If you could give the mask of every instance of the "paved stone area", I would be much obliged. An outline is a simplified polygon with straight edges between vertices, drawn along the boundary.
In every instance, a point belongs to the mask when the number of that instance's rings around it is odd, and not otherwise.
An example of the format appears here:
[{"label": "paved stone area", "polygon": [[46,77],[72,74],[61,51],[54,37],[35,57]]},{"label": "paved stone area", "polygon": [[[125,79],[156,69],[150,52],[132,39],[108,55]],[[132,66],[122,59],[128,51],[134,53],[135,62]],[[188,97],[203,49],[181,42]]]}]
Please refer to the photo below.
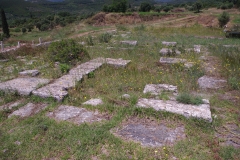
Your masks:
[{"label": "paved stone area", "polygon": [[177,86],[175,86],[167,84],[147,84],[145,87],[143,92],[144,94],[149,93],[153,95],[157,95],[161,94],[162,91],[170,91],[174,93],[175,93],[179,92],[177,90]]},{"label": "paved stone area", "polygon": [[177,44],[177,42],[169,42],[163,41],[162,44],[168,46],[176,46]]},{"label": "paved stone area", "polygon": [[39,112],[47,107],[47,104],[37,104],[29,103],[19,109],[15,111],[7,117],[9,118],[13,116],[19,116],[23,118],[25,117],[29,117],[29,116],[37,114]]},{"label": "paved stone area", "polygon": [[133,122],[128,122],[122,126],[123,127],[117,129],[117,130],[114,134],[126,140],[131,140],[139,143],[143,146],[148,147],[159,147],[168,145],[172,145],[176,142],[185,138],[186,136],[184,132],[185,130],[184,126],[180,125],[170,128],[168,127],[163,123],[158,124],[153,122],[143,122],[143,120],[139,119]]},{"label": "paved stone area", "polygon": [[40,72],[37,70],[26,70],[18,73],[20,74],[18,75],[25,76],[30,76],[34,77],[38,75]]},{"label": "paved stone area", "polygon": [[203,104],[196,106],[197,105],[192,105],[179,103],[175,101],[165,101],[161,100],[149,99],[141,98],[143,99],[139,99],[137,105],[139,107],[148,108],[152,108],[158,111],[160,111],[160,110],[178,114],[182,115],[186,117],[193,117],[203,119],[209,122],[212,122],[211,112],[210,109],[210,105],[208,104]]},{"label": "paved stone area", "polygon": [[72,106],[60,105],[55,111],[47,113],[47,116],[54,119],[58,121],[68,121],[77,124],[81,124],[85,122],[91,123],[94,122],[100,121],[104,119],[106,119],[96,111],[94,112],[86,110],[87,109]]},{"label": "paved stone area", "polygon": [[184,63],[188,61],[185,59],[177,58],[173,58],[161,57],[159,62],[163,64],[171,64],[180,63]]},{"label": "paved stone area", "polygon": [[137,41],[121,41],[121,44],[124,44],[136,46],[137,45]]},{"label": "paved stone area", "polygon": [[102,103],[104,102],[100,99],[91,99],[83,103],[83,105],[90,105],[95,106],[104,104]]},{"label": "paved stone area", "polygon": [[32,91],[36,89],[41,85],[47,84],[51,81],[47,79],[37,78],[17,78],[15,79],[1,83],[0,84],[0,90],[7,92],[9,91],[12,92],[17,92],[21,95],[30,95]]},{"label": "paved stone area", "polygon": [[227,82],[228,81],[224,80],[218,78],[212,77],[204,76],[198,79],[198,84],[201,89],[217,89],[226,87],[227,83]]}]

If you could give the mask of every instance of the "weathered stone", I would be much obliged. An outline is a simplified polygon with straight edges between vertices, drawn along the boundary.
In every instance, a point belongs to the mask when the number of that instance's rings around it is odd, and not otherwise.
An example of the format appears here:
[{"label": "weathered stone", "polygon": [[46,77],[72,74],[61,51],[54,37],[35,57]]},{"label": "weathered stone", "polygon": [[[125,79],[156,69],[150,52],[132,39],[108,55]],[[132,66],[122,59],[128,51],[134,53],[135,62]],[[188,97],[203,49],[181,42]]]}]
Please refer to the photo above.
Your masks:
[{"label": "weathered stone", "polygon": [[186,62],[185,64],[184,62],[184,67],[188,68],[188,69],[194,66],[196,64],[193,62]]},{"label": "weathered stone", "polygon": [[8,62],[10,60],[6,59],[0,59],[0,62]]},{"label": "weathered stone", "polygon": [[17,92],[21,95],[30,95],[31,92],[36,89],[41,85],[44,85],[50,82],[51,81],[47,79],[37,78],[19,78],[15,79],[1,83],[0,84],[0,90],[14,92],[16,91]]},{"label": "weathered stone", "polygon": [[124,94],[120,97],[123,99],[129,99],[131,96],[128,94]]},{"label": "weathered stone", "polygon": [[136,46],[137,45],[137,41],[121,41],[122,44],[124,44]]},{"label": "weathered stone", "polygon": [[164,55],[173,54],[180,54],[182,53],[178,50],[175,50],[167,48],[162,48],[160,51],[160,52],[164,57]]},{"label": "weathered stone", "polygon": [[95,112],[89,111],[83,108],[73,107],[75,106],[70,106],[60,105],[55,111],[47,113],[47,116],[51,118],[53,118],[58,121],[68,121],[76,124],[80,124],[86,122],[90,123],[103,120],[104,118],[100,116],[100,115],[97,111]]},{"label": "weathered stone", "polygon": [[18,73],[20,74],[18,75],[25,76],[29,76],[29,75],[33,77],[37,76],[40,72],[37,70],[26,70]]},{"label": "weathered stone", "polygon": [[168,46],[176,46],[177,44],[177,42],[169,42],[163,41],[162,44]]},{"label": "weathered stone", "polygon": [[152,108],[158,111],[160,110],[178,114],[182,115],[186,117],[193,117],[203,119],[209,122],[212,122],[211,112],[210,109],[210,105],[208,104],[202,104],[197,106],[195,105],[185,104],[179,103],[175,101],[167,101],[151,99],[139,99],[137,105],[137,106],[145,108]]},{"label": "weathered stone", "polygon": [[12,102],[9,103],[4,105],[0,106],[0,110],[10,109],[10,110],[15,107],[19,106],[23,101],[21,99],[20,101]]},{"label": "weathered stone", "polygon": [[104,104],[102,103],[104,102],[100,99],[91,99],[83,103],[83,105],[90,105],[95,106]]},{"label": "weathered stone", "polygon": [[13,113],[8,116],[8,118],[12,117],[13,116],[28,117],[32,115],[36,114],[47,107],[47,104],[38,104],[28,103],[28,104],[22,107],[18,110],[14,111]]},{"label": "weathered stone", "polygon": [[115,135],[119,136],[124,139],[129,140],[135,141],[141,143],[142,146],[149,147],[159,147],[169,145],[173,145],[175,142],[185,138],[186,136],[184,132],[185,130],[184,126],[182,126],[178,125],[178,126],[174,128],[172,127],[168,127],[164,124],[153,124],[149,122],[141,122],[141,120],[134,122],[129,122],[116,131]]},{"label": "weathered stone", "polygon": [[116,67],[125,67],[129,62],[130,64],[131,60],[124,60],[121,58],[118,59],[106,58],[106,62],[107,64],[112,65]]},{"label": "weathered stone", "polygon": [[175,58],[171,58],[161,57],[159,62],[165,64],[169,64],[182,63],[187,62],[187,60],[185,59]]},{"label": "weathered stone", "polygon": [[174,93],[177,93],[178,92],[177,87],[178,86],[175,86],[167,84],[147,84],[144,89],[143,93],[145,94],[147,93],[151,93],[153,95],[158,95],[162,93],[160,92],[166,91],[170,91]]},{"label": "weathered stone", "polygon": [[201,89],[217,89],[226,87],[227,83],[227,81],[225,80],[220,79],[213,77],[204,76],[198,79],[198,84]]},{"label": "weathered stone", "polygon": [[201,52],[201,45],[194,45],[194,52],[199,53]]},{"label": "weathered stone", "polygon": [[64,97],[68,95],[68,93],[64,87],[58,85],[52,84],[50,84],[48,85],[33,91],[32,93],[37,96],[44,98],[48,98],[51,97],[57,100],[58,101],[62,101]]}]

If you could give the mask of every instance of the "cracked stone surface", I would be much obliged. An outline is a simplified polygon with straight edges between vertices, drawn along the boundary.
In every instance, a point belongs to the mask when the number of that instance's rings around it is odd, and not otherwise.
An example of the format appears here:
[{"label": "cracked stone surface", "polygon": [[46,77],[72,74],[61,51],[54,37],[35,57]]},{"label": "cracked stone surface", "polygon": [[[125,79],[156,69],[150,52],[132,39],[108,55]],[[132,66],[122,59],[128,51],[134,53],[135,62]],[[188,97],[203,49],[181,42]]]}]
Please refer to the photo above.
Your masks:
[{"label": "cracked stone surface", "polygon": [[133,122],[127,122],[127,124],[125,124],[114,133],[117,136],[119,136],[127,141],[130,140],[141,143],[142,146],[151,147],[159,147],[168,145],[172,145],[177,141],[184,139],[186,136],[184,130],[185,132],[185,130],[184,126],[180,125],[171,128],[167,127],[164,123],[159,124],[155,124],[152,122],[142,122],[140,119],[139,121]]},{"label": "cracked stone surface", "polygon": [[116,67],[124,67],[130,63],[132,61],[130,60],[124,60],[121,58],[118,59],[106,58],[106,63],[110,65],[112,65]]},{"label": "cracked stone surface", "polygon": [[139,107],[148,108],[152,108],[158,111],[165,111],[182,115],[188,118],[189,117],[193,117],[206,120],[206,121],[211,122],[212,122],[211,112],[210,109],[210,105],[208,104],[194,105],[178,103],[177,101],[165,101],[161,100],[149,99],[141,98],[143,99],[139,99],[137,105]]},{"label": "cracked stone surface", "polygon": [[196,64],[193,62],[186,62],[185,64],[184,62],[184,67],[189,69],[190,68],[194,66]]},{"label": "cracked stone surface", "polygon": [[167,48],[162,48],[160,51],[160,52],[163,56],[168,54],[177,53],[175,54],[180,54],[182,53],[178,50],[175,50]]},{"label": "cracked stone surface", "polygon": [[198,79],[198,84],[201,89],[216,89],[223,88],[227,86],[227,82],[228,81],[224,80],[218,78],[212,77],[204,76]]},{"label": "cracked stone surface", "polygon": [[29,116],[37,114],[39,112],[47,107],[47,104],[37,104],[29,103],[19,109],[15,111],[7,117],[9,118],[13,116],[19,116],[23,118],[25,117],[29,117]]},{"label": "cracked stone surface", "polygon": [[180,63],[184,63],[188,61],[186,59],[176,58],[171,58],[161,57],[159,62],[165,64],[171,64]]},{"label": "cracked stone surface", "polygon": [[178,92],[177,87],[178,86],[175,86],[167,84],[147,84],[144,89],[143,93],[145,94],[147,93],[151,93],[153,95],[157,95],[161,94],[162,91],[170,91],[176,93]]},{"label": "cracked stone surface", "polygon": [[9,109],[11,110],[12,109],[15,107],[19,106],[19,105],[24,101],[20,100],[19,101],[7,103],[7,104],[0,106],[0,110]]},{"label": "cracked stone surface", "polygon": [[68,121],[76,124],[80,124],[86,122],[90,123],[100,121],[106,118],[100,115],[97,111],[94,112],[86,110],[87,109],[72,106],[60,105],[55,111],[47,113],[47,116],[54,119],[58,121]]},{"label": "cracked stone surface", "polygon": [[176,46],[177,44],[177,42],[169,42],[163,41],[162,44],[168,46]]},{"label": "cracked stone surface", "polygon": [[100,99],[91,99],[83,103],[83,105],[90,105],[95,106],[103,104],[103,101]]},{"label": "cracked stone surface", "polygon": [[37,70],[26,70],[18,73],[20,74],[18,75],[25,76],[30,76],[34,77],[38,75],[40,72]]},{"label": "cracked stone surface", "polygon": [[15,79],[1,83],[0,84],[0,90],[2,90],[6,92],[8,91],[13,92],[17,92],[21,95],[30,95],[31,92],[41,85],[44,85],[49,83],[51,81],[47,79],[37,78],[17,78]]},{"label": "cracked stone surface", "polygon": [[137,41],[121,41],[122,44],[124,44],[136,46],[137,45]]}]

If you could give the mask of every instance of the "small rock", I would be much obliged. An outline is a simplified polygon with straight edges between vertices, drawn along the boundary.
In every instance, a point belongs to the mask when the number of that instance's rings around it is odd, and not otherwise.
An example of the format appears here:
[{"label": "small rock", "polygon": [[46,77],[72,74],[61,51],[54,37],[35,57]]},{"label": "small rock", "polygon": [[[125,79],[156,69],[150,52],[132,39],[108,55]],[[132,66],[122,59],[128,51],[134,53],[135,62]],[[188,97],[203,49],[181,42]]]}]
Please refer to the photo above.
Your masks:
[{"label": "small rock", "polygon": [[175,58],[171,58],[161,57],[159,62],[165,64],[169,64],[182,63],[187,62],[187,60],[185,59]]},{"label": "small rock", "polygon": [[209,100],[207,99],[202,99],[203,103],[206,104],[210,104]]},{"label": "small rock", "polygon": [[177,93],[178,92],[177,90],[177,86],[175,86],[167,84],[147,84],[144,89],[143,93],[145,94],[147,93],[151,93],[153,95],[157,95],[161,94],[162,91],[169,91]]},{"label": "small rock", "polygon": [[15,145],[21,145],[21,142],[17,141],[13,143],[17,144]]},{"label": "small rock", "polygon": [[95,106],[104,104],[102,103],[104,102],[100,99],[90,99],[90,100],[83,103],[83,105],[90,105]]},{"label": "small rock", "polygon": [[131,96],[129,94],[125,94],[120,97],[124,99],[129,99]]},{"label": "small rock", "polygon": [[137,45],[137,41],[121,41],[122,44],[124,44],[136,46]]},{"label": "small rock", "polygon": [[184,66],[189,69],[189,68],[193,67],[195,63],[193,62],[188,62],[184,63]]},{"label": "small rock", "polygon": [[178,50],[175,50],[167,48],[162,48],[160,51],[160,52],[163,56],[166,55],[170,54],[170,55],[174,53],[178,54],[178,55],[182,53]]},{"label": "small rock", "polygon": [[201,45],[194,45],[194,50],[196,53],[200,53],[201,51]]},{"label": "small rock", "polygon": [[112,65],[116,67],[125,67],[129,62],[130,64],[131,60],[124,60],[121,58],[118,59],[106,58],[106,62],[107,64]]},{"label": "small rock", "polygon": [[204,76],[198,79],[198,84],[201,89],[217,89],[226,87],[227,83],[227,81],[225,80],[220,79],[213,77]]}]

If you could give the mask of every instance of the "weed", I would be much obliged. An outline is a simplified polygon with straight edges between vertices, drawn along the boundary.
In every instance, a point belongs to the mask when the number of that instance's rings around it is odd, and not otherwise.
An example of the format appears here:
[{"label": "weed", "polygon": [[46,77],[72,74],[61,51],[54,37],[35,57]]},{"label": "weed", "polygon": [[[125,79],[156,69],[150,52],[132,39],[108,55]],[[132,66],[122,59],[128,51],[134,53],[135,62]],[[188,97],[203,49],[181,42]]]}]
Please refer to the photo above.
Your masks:
[{"label": "weed", "polygon": [[93,39],[91,35],[89,35],[86,39],[87,43],[89,46],[93,46],[94,44]]},{"label": "weed", "polygon": [[229,77],[228,82],[230,85],[232,89],[239,90],[240,88],[240,81],[235,77]]},{"label": "weed", "polygon": [[91,72],[88,74],[88,78],[94,78],[95,76],[94,72]]},{"label": "weed", "polygon": [[202,98],[197,96],[191,96],[190,94],[186,93],[182,93],[177,97],[177,101],[185,104],[189,104],[198,105],[203,104]]},{"label": "weed", "polygon": [[67,64],[64,64],[60,63],[59,65],[60,69],[63,74],[66,73],[68,73],[71,67]]},{"label": "weed", "polygon": [[48,55],[50,59],[54,62],[59,61],[57,62],[68,64],[75,64],[77,60],[78,61],[81,61],[87,58],[89,58],[89,56],[88,52],[84,49],[82,45],[78,44],[75,40],[71,39],[67,40],[64,40],[56,42],[54,42],[49,46],[48,51]]},{"label": "weed", "polygon": [[122,25],[116,25],[117,30],[120,31],[127,31],[128,30],[127,27],[126,27]]},{"label": "weed", "polygon": [[99,38],[99,42],[102,43],[109,43],[112,37],[113,36],[109,33],[104,33],[100,35]]}]

